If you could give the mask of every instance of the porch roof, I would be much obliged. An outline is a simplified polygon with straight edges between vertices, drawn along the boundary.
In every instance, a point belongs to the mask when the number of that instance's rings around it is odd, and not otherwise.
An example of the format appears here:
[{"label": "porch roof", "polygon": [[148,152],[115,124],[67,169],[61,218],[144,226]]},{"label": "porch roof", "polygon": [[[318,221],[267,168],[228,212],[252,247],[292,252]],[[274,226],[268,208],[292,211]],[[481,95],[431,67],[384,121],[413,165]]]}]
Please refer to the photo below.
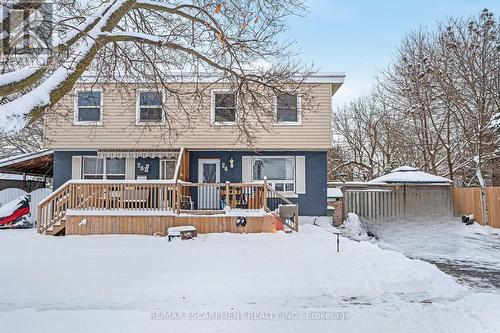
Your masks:
[{"label": "porch roof", "polygon": [[101,158],[163,158],[169,158],[174,159],[178,157],[179,152],[178,150],[152,149],[145,149],[135,150],[127,149],[129,150],[119,149],[101,149],[97,151],[97,156]]},{"label": "porch roof", "polygon": [[14,174],[24,174],[38,176],[44,176],[53,177],[53,151],[48,149],[47,149],[36,152],[22,154],[5,158],[0,160],[0,172]]}]

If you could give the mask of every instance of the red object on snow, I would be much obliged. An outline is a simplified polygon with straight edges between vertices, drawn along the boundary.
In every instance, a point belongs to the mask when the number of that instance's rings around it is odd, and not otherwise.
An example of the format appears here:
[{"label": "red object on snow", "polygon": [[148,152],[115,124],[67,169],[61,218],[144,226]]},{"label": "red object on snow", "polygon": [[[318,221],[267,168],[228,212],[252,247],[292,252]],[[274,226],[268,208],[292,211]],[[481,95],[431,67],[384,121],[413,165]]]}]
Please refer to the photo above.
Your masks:
[{"label": "red object on snow", "polygon": [[273,214],[272,213],[273,218],[274,216],[273,223],[277,231],[283,231],[284,229],[284,225],[283,223],[277,215]]},{"label": "red object on snow", "polygon": [[8,203],[0,208],[0,226],[5,226],[11,223],[15,222],[24,216],[28,215],[30,212],[30,199],[29,195],[25,195],[18,198]]}]

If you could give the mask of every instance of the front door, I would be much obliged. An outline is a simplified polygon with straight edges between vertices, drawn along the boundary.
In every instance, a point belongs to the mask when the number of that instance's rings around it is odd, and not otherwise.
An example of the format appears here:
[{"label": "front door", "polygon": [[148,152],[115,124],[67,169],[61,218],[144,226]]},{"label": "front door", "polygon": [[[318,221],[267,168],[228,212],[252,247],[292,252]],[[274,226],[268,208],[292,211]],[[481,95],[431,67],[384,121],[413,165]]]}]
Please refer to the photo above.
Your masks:
[{"label": "front door", "polygon": [[220,159],[198,159],[198,183],[207,184],[198,186],[198,209],[209,210],[216,210],[220,209],[219,201],[220,197],[219,193],[220,173]]}]

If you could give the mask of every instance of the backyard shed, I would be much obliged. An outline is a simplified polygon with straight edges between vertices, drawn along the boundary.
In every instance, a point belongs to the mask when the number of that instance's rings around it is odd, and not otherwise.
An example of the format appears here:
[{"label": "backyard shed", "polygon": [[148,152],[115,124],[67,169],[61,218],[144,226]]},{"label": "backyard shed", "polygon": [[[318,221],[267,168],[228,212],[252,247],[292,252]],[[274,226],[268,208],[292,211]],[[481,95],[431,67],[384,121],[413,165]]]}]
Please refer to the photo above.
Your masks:
[{"label": "backyard shed", "polygon": [[451,180],[447,178],[435,175],[421,171],[415,167],[407,166],[401,166],[401,167],[394,169],[389,173],[369,181],[369,183],[375,183],[398,184],[440,184],[449,185],[451,184]]},{"label": "backyard shed", "polygon": [[355,182],[337,183],[336,185],[344,189],[343,208],[343,215],[349,212],[355,213],[362,217],[374,219],[380,219],[408,217],[447,216],[452,215],[452,206],[451,181],[446,178],[430,174],[409,166],[403,166],[393,170],[387,174],[367,182]]}]

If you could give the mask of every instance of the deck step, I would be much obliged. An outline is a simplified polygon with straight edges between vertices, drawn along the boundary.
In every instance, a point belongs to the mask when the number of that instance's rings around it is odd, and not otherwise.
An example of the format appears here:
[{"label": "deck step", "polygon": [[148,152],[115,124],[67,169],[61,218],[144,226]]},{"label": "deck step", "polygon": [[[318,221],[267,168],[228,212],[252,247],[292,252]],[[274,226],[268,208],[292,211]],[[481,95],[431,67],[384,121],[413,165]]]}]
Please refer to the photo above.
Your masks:
[{"label": "deck step", "polygon": [[49,228],[45,231],[45,235],[49,235],[58,236],[63,235],[65,234],[66,220],[61,220],[59,221],[51,227]]}]

